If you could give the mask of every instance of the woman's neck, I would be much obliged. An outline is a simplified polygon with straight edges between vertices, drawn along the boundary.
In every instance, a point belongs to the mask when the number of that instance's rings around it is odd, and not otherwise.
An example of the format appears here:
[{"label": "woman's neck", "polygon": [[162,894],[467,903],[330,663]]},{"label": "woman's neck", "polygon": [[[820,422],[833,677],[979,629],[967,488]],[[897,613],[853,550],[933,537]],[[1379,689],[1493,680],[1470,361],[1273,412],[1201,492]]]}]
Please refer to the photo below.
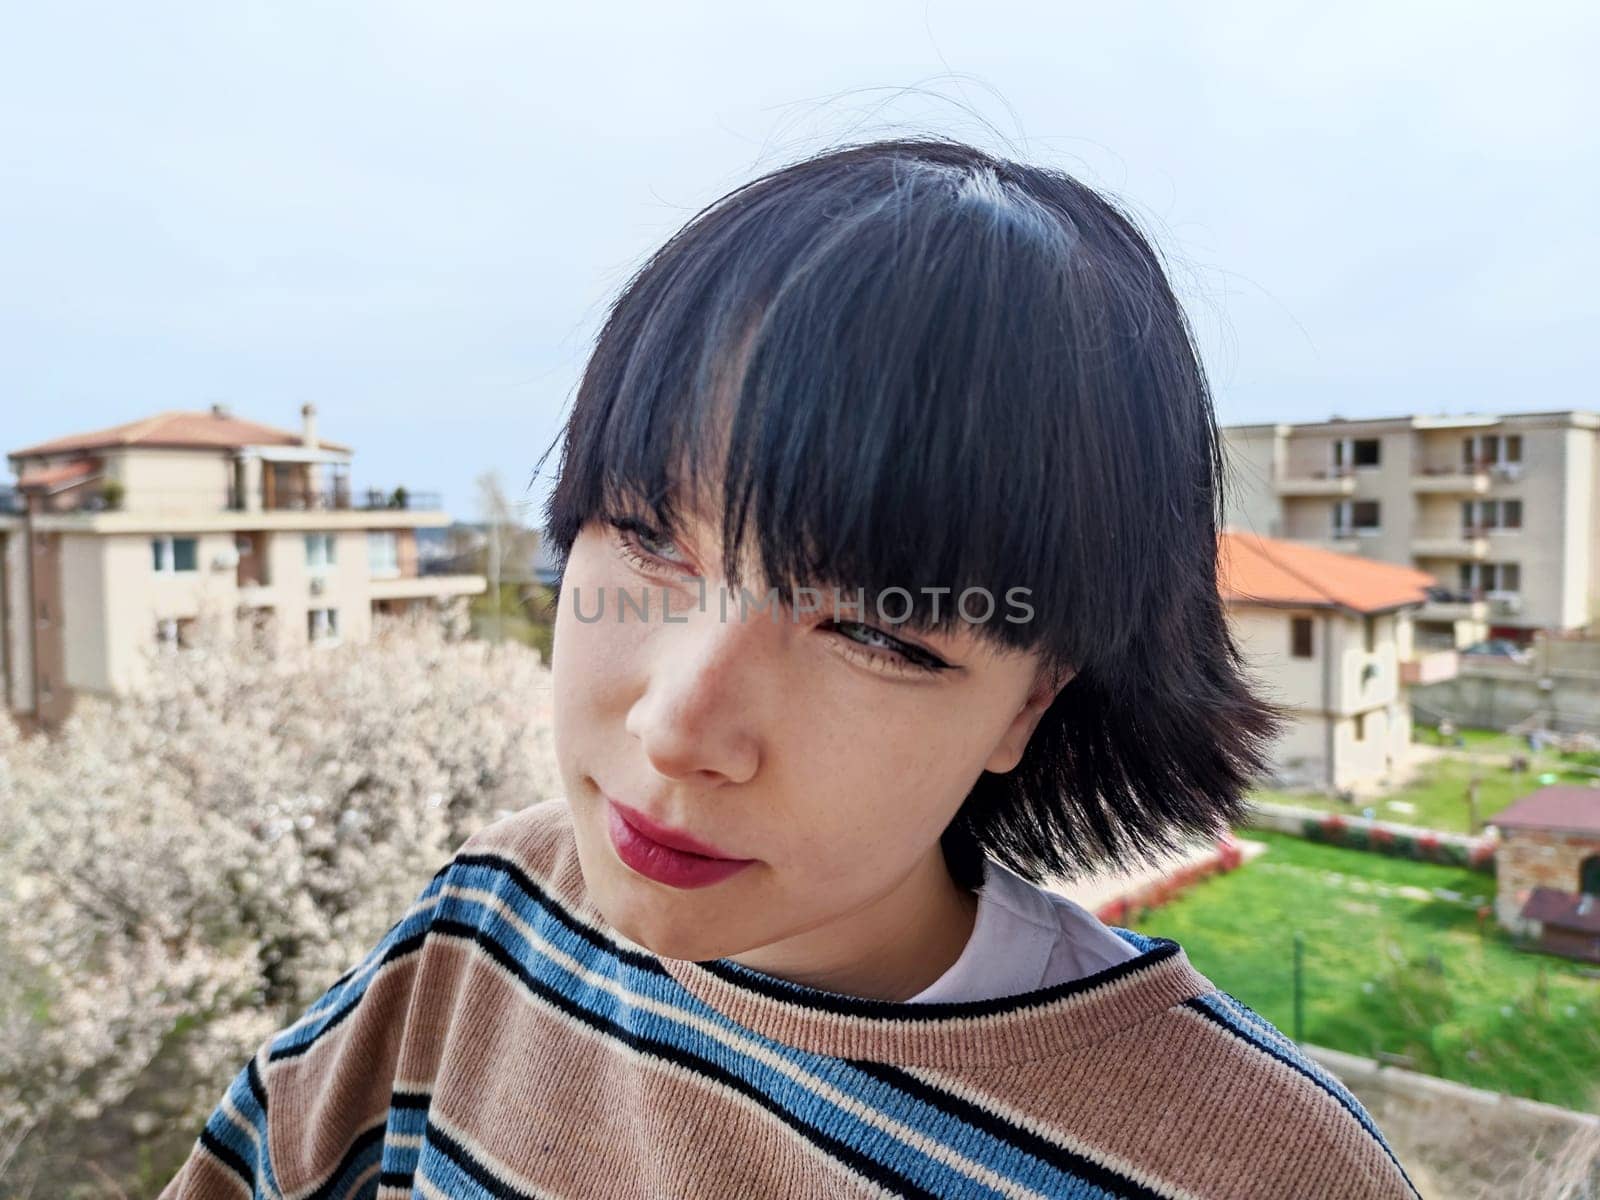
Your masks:
[{"label": "woman's neck", "polygon": [[810,987],[846,995],[899,1002],[919,994],[944,974],[962,954],[973,932],[978,905],[977,893],[958,887],[950,876],[938,846],[912,872],[871,902],[826,924],[763,947],[728,957],[744,967]]}]

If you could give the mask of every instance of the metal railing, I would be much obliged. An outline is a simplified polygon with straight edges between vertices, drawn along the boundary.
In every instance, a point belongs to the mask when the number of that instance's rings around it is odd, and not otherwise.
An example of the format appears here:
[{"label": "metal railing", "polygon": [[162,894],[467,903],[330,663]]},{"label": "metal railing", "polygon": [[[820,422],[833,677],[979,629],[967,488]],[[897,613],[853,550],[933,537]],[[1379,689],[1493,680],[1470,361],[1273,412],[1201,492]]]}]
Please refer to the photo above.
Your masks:
[{"label": "metal railing", "polygon": [[[109,495],[99,490],[57,496],[38,510],[50,514],[128,512],[147,514],[198,514],[248,511],[247,496],[233,488],[199,488],[153,489],[137,488]],[[399,487],[391,490],[338,488],[279,490],[270,500],[262,493],[258,511],[440,511],[443,500],[439,492],[415,491]],[[14,489],[0,488],[0,513],[21,513],[27,510],[24,497]]]},{"label": "metal railing", "polygon": [[[269,497],[263,493],[260,506],[263,511],[375,511],[381,510],[434,511],[442,509],[442,498],[437,492],[413,492],[401,486],[389,491],[371,487],[354,493],[350,488],[337,488],[280,490]],[[229,491],[228,507],[236,512],[247,508],[247,497],[236,491]]]}]

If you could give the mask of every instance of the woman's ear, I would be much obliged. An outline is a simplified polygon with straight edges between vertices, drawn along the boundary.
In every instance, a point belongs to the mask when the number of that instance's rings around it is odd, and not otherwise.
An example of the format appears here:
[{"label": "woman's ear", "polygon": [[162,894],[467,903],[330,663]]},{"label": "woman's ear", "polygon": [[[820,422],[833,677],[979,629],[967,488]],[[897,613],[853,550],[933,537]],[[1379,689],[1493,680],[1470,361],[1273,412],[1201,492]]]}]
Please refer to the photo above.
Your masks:
[{"label": "woman's ear", "polygon": [[1036,727],[1061,690],[1076,674],[1076,669],[1066,668],[1057,671],[1041,666],[1036,674],[1034,684],[1027,697],[996,745],[985,765],[985,769],[994,773],[1004,773],[1014,769],[1019,762]]}]

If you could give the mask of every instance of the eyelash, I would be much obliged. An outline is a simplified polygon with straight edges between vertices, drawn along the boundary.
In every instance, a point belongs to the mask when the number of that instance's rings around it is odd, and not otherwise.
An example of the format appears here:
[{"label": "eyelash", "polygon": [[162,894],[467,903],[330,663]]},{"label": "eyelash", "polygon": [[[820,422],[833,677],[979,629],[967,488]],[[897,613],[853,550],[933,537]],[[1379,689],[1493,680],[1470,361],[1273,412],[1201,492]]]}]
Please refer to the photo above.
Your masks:
[{"label": "eyelash", "polygon": [[[837,631],[848,628],[864,631],[866,635],[894,643],[875,653],[851,635],[840,632],[842,647],[849,656],[876,670],[914,676],[927,676],[951,669],[952,665],[918,648],[903,643],[873,626],[863,622],[842,620],[823,622]],[[642,572],[654,574],[678,565],[640,546],[639,538],[660,542],[664,537],[644,522],[632,517],[604,517],[605,522],[616,530],[623,559]]]}]

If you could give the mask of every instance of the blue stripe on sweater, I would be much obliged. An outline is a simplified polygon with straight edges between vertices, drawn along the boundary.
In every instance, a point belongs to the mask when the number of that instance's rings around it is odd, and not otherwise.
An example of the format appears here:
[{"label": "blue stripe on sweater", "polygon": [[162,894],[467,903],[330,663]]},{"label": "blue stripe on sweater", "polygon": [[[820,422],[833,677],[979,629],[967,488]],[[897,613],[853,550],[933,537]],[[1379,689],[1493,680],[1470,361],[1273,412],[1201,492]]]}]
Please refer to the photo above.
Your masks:
[{"label": "blue stripe on sweater", "polygon": [[992,1190],[854,1115],[807,1084],[688,1025],[682,1017],[695,1017],[728,1031],[829,1084],[873,1113],[892,1112],[901,1123],[936,1145],[960,1146],[966,1158],[990,1166],[1007,1179],[1047,1194],[1094,1198],[1116,1195],[1086,1183],[1079,1175],[1068,1173],[834,1058],[808,1053],[755,1034],[694,997],[670,976],[637,968],[581,936],[520,887],[510,874],[479,861],[454,873],[449,883],[492,894],[545,939],[600,977],[614,979],[626,993],[650,997],[682,1015],[678,1017],[648,1011],[582,979],[535,950],[506,916],[478,901],[458,896],[443,896],[436,917],[478,929],[537,978],[609,1026],[668,1046],[678,1058],[703,1060],[744,1081],[801,1122],[818,1127],[869,1158],[885,1164],[936,1194],[989,1195]]},{"label": "blue stripe on sweater", "polygon": [[1302,1074],[1335,1099],[1381,1148],[1415,1192],[1415,1187],[1365,1108],[1334,1076],[1304,1054],[1295,1043],[1264,1018],[1227,993],[1218,992],[1197,997],[1187,1002],[1191,1007],[1202,1008],[1242,1040]]},{"label": "blue stripe on sweater", "polygon": [[[433,908],[428,905],[396,922],[360,963],[307,1009],[302,1024],[277,1036],[270,1045],[269,1060],[275,1060],[303,1053],[328,1030],[344,1020],[359,1004],[372,980],[381,970],[383,961],[418,950],[434,918]],[[435,897],[444,885],[446,876],[442,873],[435,876],[419,898],[418,904]]]},{"label": "blue stripe on sweater", "polygon": [[218,1147],[226,1151],[251,1172],[246,1178],[253,1184],[257,1197],[274,1198],[279,1192],[268,1155],[267,1130],[267,1115],[252,1080],[253,1060],[231,1080],[226,1097],[245,1124],[241,1125],[227,1114],[220,1103],[211,1114],[204,1129],[217,1146],[207,1148],[237,1174],[236,1163],[215,1152]]}]

